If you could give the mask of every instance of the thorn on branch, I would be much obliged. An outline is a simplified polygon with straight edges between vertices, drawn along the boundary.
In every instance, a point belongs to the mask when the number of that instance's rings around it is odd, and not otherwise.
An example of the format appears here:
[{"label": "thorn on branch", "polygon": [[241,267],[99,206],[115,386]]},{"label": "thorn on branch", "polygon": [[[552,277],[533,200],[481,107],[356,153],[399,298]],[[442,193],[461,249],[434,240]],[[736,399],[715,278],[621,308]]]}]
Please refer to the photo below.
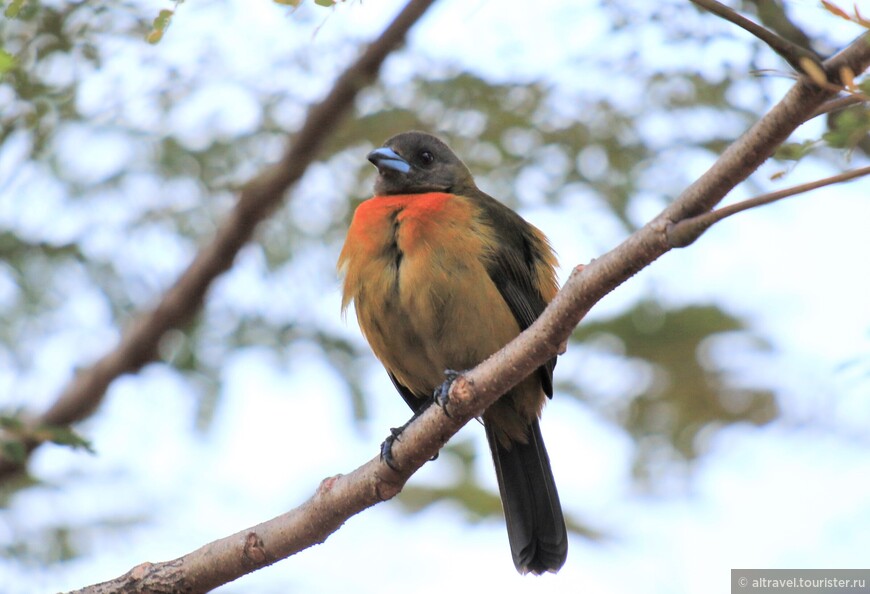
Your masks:
[{"label": "thorn on branch", "polygon": [[247,534],[243,553],[245,560],[258,567],[266,564],[268,559],[263,539],[257,533],[252,531]]},{"label": "thorn on branch", "polygon": [[331,491],[338,479],[342,477],[341,473],[333,476],[323,479],[317,489],[317,494],[322,494],[327,493]]},{"label": "thorn on branch", "polygon": [[144,562],[131,569],[129,573],[129,577],[131,581],[139,581],[147,577],[153,568],[153,564],[149,562]]},{"label": "thorn on branch", "polygon": [[[467,413],[466,406],[469,402],[473,402],[475,398],[474,393],[474,382],[467,377],[466,372],[458,372],[450,370],[445,370],[448,378],[441,387],[447,389],[443,394],[444,401],[440,406],[444,414],[449,418],[459,417],[463,416]],[[447,410],[448,404],[451,410]]]}]

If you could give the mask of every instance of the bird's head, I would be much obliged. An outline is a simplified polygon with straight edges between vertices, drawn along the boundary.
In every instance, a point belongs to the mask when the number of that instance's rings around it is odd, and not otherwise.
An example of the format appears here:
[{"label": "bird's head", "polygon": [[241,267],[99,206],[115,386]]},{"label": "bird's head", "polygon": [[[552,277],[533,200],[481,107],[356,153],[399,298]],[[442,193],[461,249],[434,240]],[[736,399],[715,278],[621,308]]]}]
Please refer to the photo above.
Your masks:
[{"label": "bird's head", "polygon": [[415,131],[399,133],[387,140],[383,146],[369,153],[368,160],[378,168],[378,175],[374,189],[376,195],[413,194],[431,192],[461,193],[465,190],[476,188],[470,171],[443,141],[427,133]]}]

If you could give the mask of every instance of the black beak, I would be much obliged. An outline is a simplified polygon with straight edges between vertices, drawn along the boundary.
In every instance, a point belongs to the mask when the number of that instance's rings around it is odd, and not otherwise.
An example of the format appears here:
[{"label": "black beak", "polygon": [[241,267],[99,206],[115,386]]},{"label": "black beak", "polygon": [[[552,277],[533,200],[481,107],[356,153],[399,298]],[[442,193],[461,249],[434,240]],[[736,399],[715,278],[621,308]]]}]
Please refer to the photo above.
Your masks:
[{"label": "black beak", "polygon": [[397,171],[401,173],[408,173],[411,168],[410,164],[391,149],[386,147],[382,147],[374,150],[368,154],[367,159],[378,168],[379,173],[383,174],[387,169]]}]

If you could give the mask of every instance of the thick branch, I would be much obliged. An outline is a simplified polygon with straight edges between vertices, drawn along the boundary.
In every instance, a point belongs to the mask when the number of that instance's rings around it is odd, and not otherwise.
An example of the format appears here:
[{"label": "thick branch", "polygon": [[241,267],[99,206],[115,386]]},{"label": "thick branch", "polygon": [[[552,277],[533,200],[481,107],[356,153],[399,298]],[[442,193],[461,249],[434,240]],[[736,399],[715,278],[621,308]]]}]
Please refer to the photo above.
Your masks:
[{"label": "thick branch", "polygon": [[363,510],[398,494],[410,476],[434,456],[452,435],[496,398],[480,399],[463,378],[458,378],[451,392],[450,418],[437,406],[430,407],[429,412],[411,425],[394,444],[392,451],[401,471],[396,473],[376,457],[348,475],[339,475],[325,479],[311,498],[300,506],[271,520],[208,544],[180,558],[160,563],[142,563],[117,579],[76,590],[75,594],[106,594],[168,592],[202,593],[285,558],[313,545],[322,543],[349,518]]},{"label": "thick branch", "polygon": [[[167,591],[202,592],[323,541],[354,514],[397,494],[413,473],[431,458],[462,425],[482,412],[501,395],[555,355],[593,304],[670,249],[666,231],[671,224],[711,209],[732,189],[771,154],[777,146],[832,94],[801,79],[778,105],[728,149],[719,160],[657,217],[610,252],[586,266],[578,267],[538,320],[511,343],[452,384],[447,414],[434,405],[407,427],[391,452],[401,472],[396,473],[375,458],[350,474],[326,479],[310,500],[286,514],[203,547],[183,557],[163,563],[141,565],[113,581],[79,590],[83,593],[148,592],[158,583]],[[870,35],[866,35],[825,63],[828,70],[848,65],[856,72],[863,72],[870,64]]]},{"label": "thick branch", "polygon": [[[34,425],[66,425],[85,419],[99,406],[110,383],[123,374],[136,372],[146,364],[156,359],[158,344],[167,331],[187,325],[200,310],[206,293],[213,281],[230,267],[242,246],[249,241],[257,225],[277,208],[289,187],[299,180],[327,138],[350,109],[359,90],[373,81],[386,57],[402,43],[408,31],[435,0],[411,0],[390,25],[337,80],[326,98],[310,109],[302,129],[298,132],[277,164],[263,171],[247,183],[235,207],[209,244],[203,247],[194,260],[153,310],[142,314],[130,324],[116,348],[89,367],[79,372],[63,391],[53,405],[35,420]],[[0,457],[0,479],[21,469],[22,465]],[[40,444],[34,441],[25,445],[31,451]]]}]

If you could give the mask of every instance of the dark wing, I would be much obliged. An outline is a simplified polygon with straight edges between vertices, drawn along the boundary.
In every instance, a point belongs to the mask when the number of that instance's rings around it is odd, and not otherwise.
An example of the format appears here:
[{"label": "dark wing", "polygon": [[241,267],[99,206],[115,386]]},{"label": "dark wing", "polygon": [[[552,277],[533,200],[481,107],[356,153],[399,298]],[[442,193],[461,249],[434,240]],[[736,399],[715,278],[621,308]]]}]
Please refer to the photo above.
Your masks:
[{"label": "dark wing", "polygon": [[416,414],[420,412],[425,406],[429,404],[430,399],[418,397],[409,389],[398,381],[394,375],[388,371],[388,374],[394,386],[400,394],[405,402],[412,410]]},{"label": "dark wing", "polygon": [[[527,223],[517,214],[492,198],[480,192],[481,196],[476,197],[486,216],[490,218],[495,229],[510,231],[499,236],[500,244],[496,249],[487,267],[488,274],[509,307],[522,331],[526,329],[540,316],[547,304],[540,292],[533,284],[536,267],[544,257],[536,251],[543,248]],[[552,397],[553,391],[552,377],[556,362],[555,357],[538,369],[543,390],[548,397]]]}]

